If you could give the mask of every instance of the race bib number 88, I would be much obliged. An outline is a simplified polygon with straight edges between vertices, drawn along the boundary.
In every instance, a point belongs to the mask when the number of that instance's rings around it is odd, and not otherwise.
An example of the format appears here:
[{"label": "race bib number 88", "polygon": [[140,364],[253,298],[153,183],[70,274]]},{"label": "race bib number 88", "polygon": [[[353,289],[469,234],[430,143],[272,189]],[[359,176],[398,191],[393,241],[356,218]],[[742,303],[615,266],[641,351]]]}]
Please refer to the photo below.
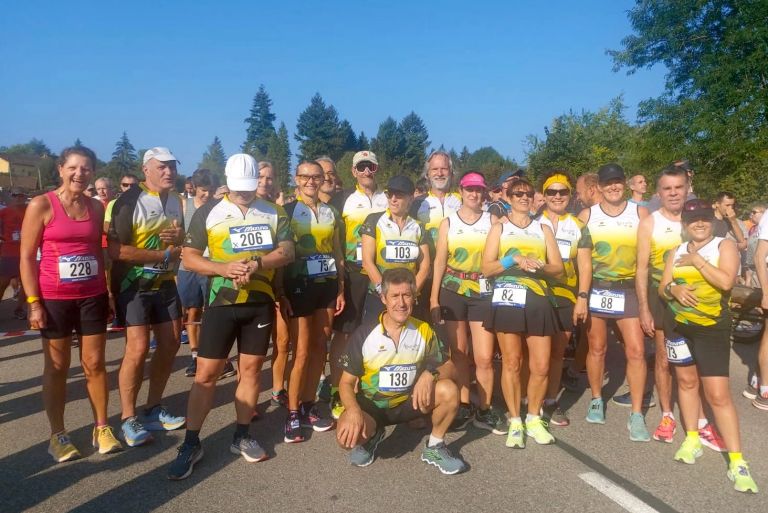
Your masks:
[{"label": "race bib number 88", "polygon": [[386,365],[381,367],[379,371],[379,390],[386,392],[403,392],[409,390],[415,382],[417,368],[415,364],[399,364],[397,365]]},{"label": "race bib number 88", "polygon": [[269,250],[273,249],[273,241],[271,233],[270,226],[266,224],[257,224],[253,225],[239,226],[229,228],[231,245],[232,249],[235,253],[242,252],[264,250]]},{"label": "race bib number 88", "polygon": [[623,314],[625,307],[625,295],[624,291],[618,290],[593,289],[589,299],[589,309],[593,312],[611,314]]}]

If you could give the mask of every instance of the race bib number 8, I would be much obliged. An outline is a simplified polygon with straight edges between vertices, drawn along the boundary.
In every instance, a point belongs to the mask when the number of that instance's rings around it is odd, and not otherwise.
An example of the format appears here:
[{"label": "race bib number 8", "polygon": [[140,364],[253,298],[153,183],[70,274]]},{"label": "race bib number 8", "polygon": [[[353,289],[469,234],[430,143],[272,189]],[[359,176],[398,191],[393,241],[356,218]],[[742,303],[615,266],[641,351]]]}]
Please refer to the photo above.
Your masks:
[{"label": "race bib number 8", "polygon": [[402,263],[405,262],[413,262],[418,258],[420,253],[418,245],[415,243],[410,241],[396,240],[389,240],[386,242],[385,253],[385,261],[390,262]]},{"label": "race bib number 8", "polygon": [[611,314],[623,314],[625,307],[625,295],[624,291],[616,290],[593,289],[589,299],[589,309],[593,312]]},{"label": "race bib number 8", "polygon": [[244,252],[273,249],[273,241],[271,231],[269,225],[265,224],[258,224],[256,225],[238,226],[229,228],[231,245],[234,252]]},{"label": "race bib number 8", "polygon": [[313,277],[336,276],[336,268],[335,259],[330,255],[321,254],[319,255],[313,255],[306,260],[308,276]]},{"label": "race bib number 8", "polygon": [[690,364],[694,361],[687,344],[687,340],[683,337],[677,337],[679,338],[671,339],[665,338],[665,343],[667,354],[667,358],[670,363],[677,364]]},{"label": "race bib number 8", "polygon": [[492,304],[495,305],[506,306],[510,306],[518,308],[524,308],[526,304],[527,290],[525,286],[512,283],[497,283],[493,290]]},{"label": "race bib number 8", "polygon": [[401,392],[408,391],[413,385],[415,381],[417,368],[415,364],[401,364],[397,365],[386,365],[381,367],[379,371],[379,390],[386,392]]},{"label": "race bib number 8", "polygon": [[95,256],[89,255],[83,256],[60,256],[58,260],[59,277],[60,281],[66,283],[79,282],[93,279],[98,276],[99,269],[98,262]]},{"label": "race bib number 8", "polygon": [[480,295],[487,296],[493,293],[493,289],[491,281],[485,278],[478,279]]}]

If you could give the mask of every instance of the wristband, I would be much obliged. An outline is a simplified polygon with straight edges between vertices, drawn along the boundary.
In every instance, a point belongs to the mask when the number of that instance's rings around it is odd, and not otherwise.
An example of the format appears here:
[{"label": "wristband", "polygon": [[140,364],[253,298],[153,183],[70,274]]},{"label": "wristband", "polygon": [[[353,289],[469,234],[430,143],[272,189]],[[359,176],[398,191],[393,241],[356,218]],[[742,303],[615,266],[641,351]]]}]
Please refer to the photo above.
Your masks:
[{"label": "wristband", "polygon": [[671,300],[675,298],[674,297],[671,292],[671,287],[676,284],[674,282],[670,282],[665,286],[664,290],[664,294],[666,298]]},{"label": "wristband", "polygon": [[164,252],[164,256],[163,263],[166,267],[168,265],[170,258],[170,253],[171,255],[170,248],[169,246]]},{"label": "wristband", "polygon": [[500,262],[502,266],[505,270],[508,269],[514,265],[515,265],[514,257],[510,255],[500,258]]},{"label": "wristband", "polygon": [[27,296],[26,301],[28,304],[32,304],[36,302],[40,302],[40,297],[36,296]]}]

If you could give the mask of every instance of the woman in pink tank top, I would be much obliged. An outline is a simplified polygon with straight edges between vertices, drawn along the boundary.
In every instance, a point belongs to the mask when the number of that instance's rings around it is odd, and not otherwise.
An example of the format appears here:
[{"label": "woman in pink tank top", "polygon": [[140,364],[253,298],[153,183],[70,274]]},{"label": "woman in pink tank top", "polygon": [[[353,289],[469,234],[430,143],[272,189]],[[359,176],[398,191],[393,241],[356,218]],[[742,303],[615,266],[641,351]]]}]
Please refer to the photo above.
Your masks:
[{"label": "woman in pink tank top", "polygon": [[[103,454],[119,451],[122,447],[107,422],[108,385],[105,364],[106,326],[108,313],[108,299],[101,242],[104,212],[101,202],[85,196],[84,191],[92,181],[96,160],[95,153],[84,147],[66,148],[57,162],[61,185],[54,191],[36,197],[30,202],[22,225],[20,274],[27,293],[29,328],[41,330],[45,363],[43,375],[43,397],[51,429],[51,436],[48,451],[57,463],[79,458],[81,454],[72,443],[64,427],[66,381],[71,359],[72,332],[76,332],[80,341],[81,361],[94,414],[93,445]],[[41,256],[39,266],[36,257],[39,249]]]}]

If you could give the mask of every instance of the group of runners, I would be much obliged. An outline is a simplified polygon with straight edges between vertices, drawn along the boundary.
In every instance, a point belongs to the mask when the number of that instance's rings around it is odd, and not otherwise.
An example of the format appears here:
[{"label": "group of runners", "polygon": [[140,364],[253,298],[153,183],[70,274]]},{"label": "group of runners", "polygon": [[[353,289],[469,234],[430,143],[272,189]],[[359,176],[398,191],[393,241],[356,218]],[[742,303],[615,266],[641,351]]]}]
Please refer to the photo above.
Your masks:
[{"label": "group of runners", "polygon": [[[286,407],[284,441],[303,442],[307,428],[319,432],[333,430],[355,466],[371,464],[388,424],[431,422],[431,433],[420,458],[445,474],[461,473],[467,466],[445,443],[445,433],[469,424],[506,437],[506,447],[524,449],[528,440],[544,445],[556,442],[550,427],[570,424],[557,399],[565,380],[585,366],[592,398],[583,419],[592,424],[605,424],[605,360],[610,330],[623,343],[629,389],[627,427],[631,442],[673,442],[677,427],[672,402],[675,381],[685,438],[673,459],[692,465],[702,454],[702,446],[729,453],[727,476],[739,491],[758,492],[741,451],[738,420],[729,392],[729,293],[739,271],[739,243],[713,234],[716,217],[711,203],[689,198],[690,178],[685,165],[673,164],[661,171],[656,187],[659,209],[652,211],[627,197],[627,179],[620,165],[608,164],[576,180],[565,170],[550,170],[534,185],[520,171],[505,173],[492,185],[476,170],[455,176],[450,154],[437,150],[426,159],[427,194],[415,200],[413,180],[398,174],[379,187],[377,155],[367,150],[354,154],[351,172],[356,182],[351,192],[343,193],[331,158],[300,162],[295,171],[295,199],[280,206],[273,167],[246,154],[231,155],[225,166],[226,186],[219,189],[210,173],[199,169],[190,180],[196,195],[184,198],[174,191],[178,161],[168,148],[156,147],[144,153],[142,182],[127,184],[104,224],[105,205],[85,194],[95,172],[96,156],[86,147],[64,149],[59,160],[60,187],[29,202],[20,235],[20,267],[31,329],[41,329],[45,359],[43,395],[51,429],[49,452],[58,463],[81,456],[64,428],[65,385],[75,331],[94,415],[93,444],[103,454],[123,449],[107,419],[108,390],[104,353],[111,296],[118,324],[125,326],[125,351],[119,374],[121,437],[129,447],[150,442],[153,431],[186,428],[185,438],[167,472],[172,481],[187,478],[204,455],[199,433],[213,404],[215,384],[226,371],[232,346],[237,343],[236,427],[229,450],[253,463],[269,457],[251,432],[250,422],[257,414],[260,373],[271,342],[274,404]],[[169,412],[161,401],[179,346],[184,317],[193,358],[186,375],[194,377],[185,417]],[[655,341],[654,379],[663,417],[652,434],[646,424],[648,377],[644,337]],[[136,408],[153,331],[156,345],[149,364],[149,388],[145,408]],[[496,346],[501,354],[500,380],[504,409],[493,406]],[[315,403],[323,374],[330,385],[330,414]],[[578,341],[574,361],[563,371],[564,351],[572,338]],[[708,403],[718,429],[703,414]],[[761,236],[768,246],[768,223]]]}]

